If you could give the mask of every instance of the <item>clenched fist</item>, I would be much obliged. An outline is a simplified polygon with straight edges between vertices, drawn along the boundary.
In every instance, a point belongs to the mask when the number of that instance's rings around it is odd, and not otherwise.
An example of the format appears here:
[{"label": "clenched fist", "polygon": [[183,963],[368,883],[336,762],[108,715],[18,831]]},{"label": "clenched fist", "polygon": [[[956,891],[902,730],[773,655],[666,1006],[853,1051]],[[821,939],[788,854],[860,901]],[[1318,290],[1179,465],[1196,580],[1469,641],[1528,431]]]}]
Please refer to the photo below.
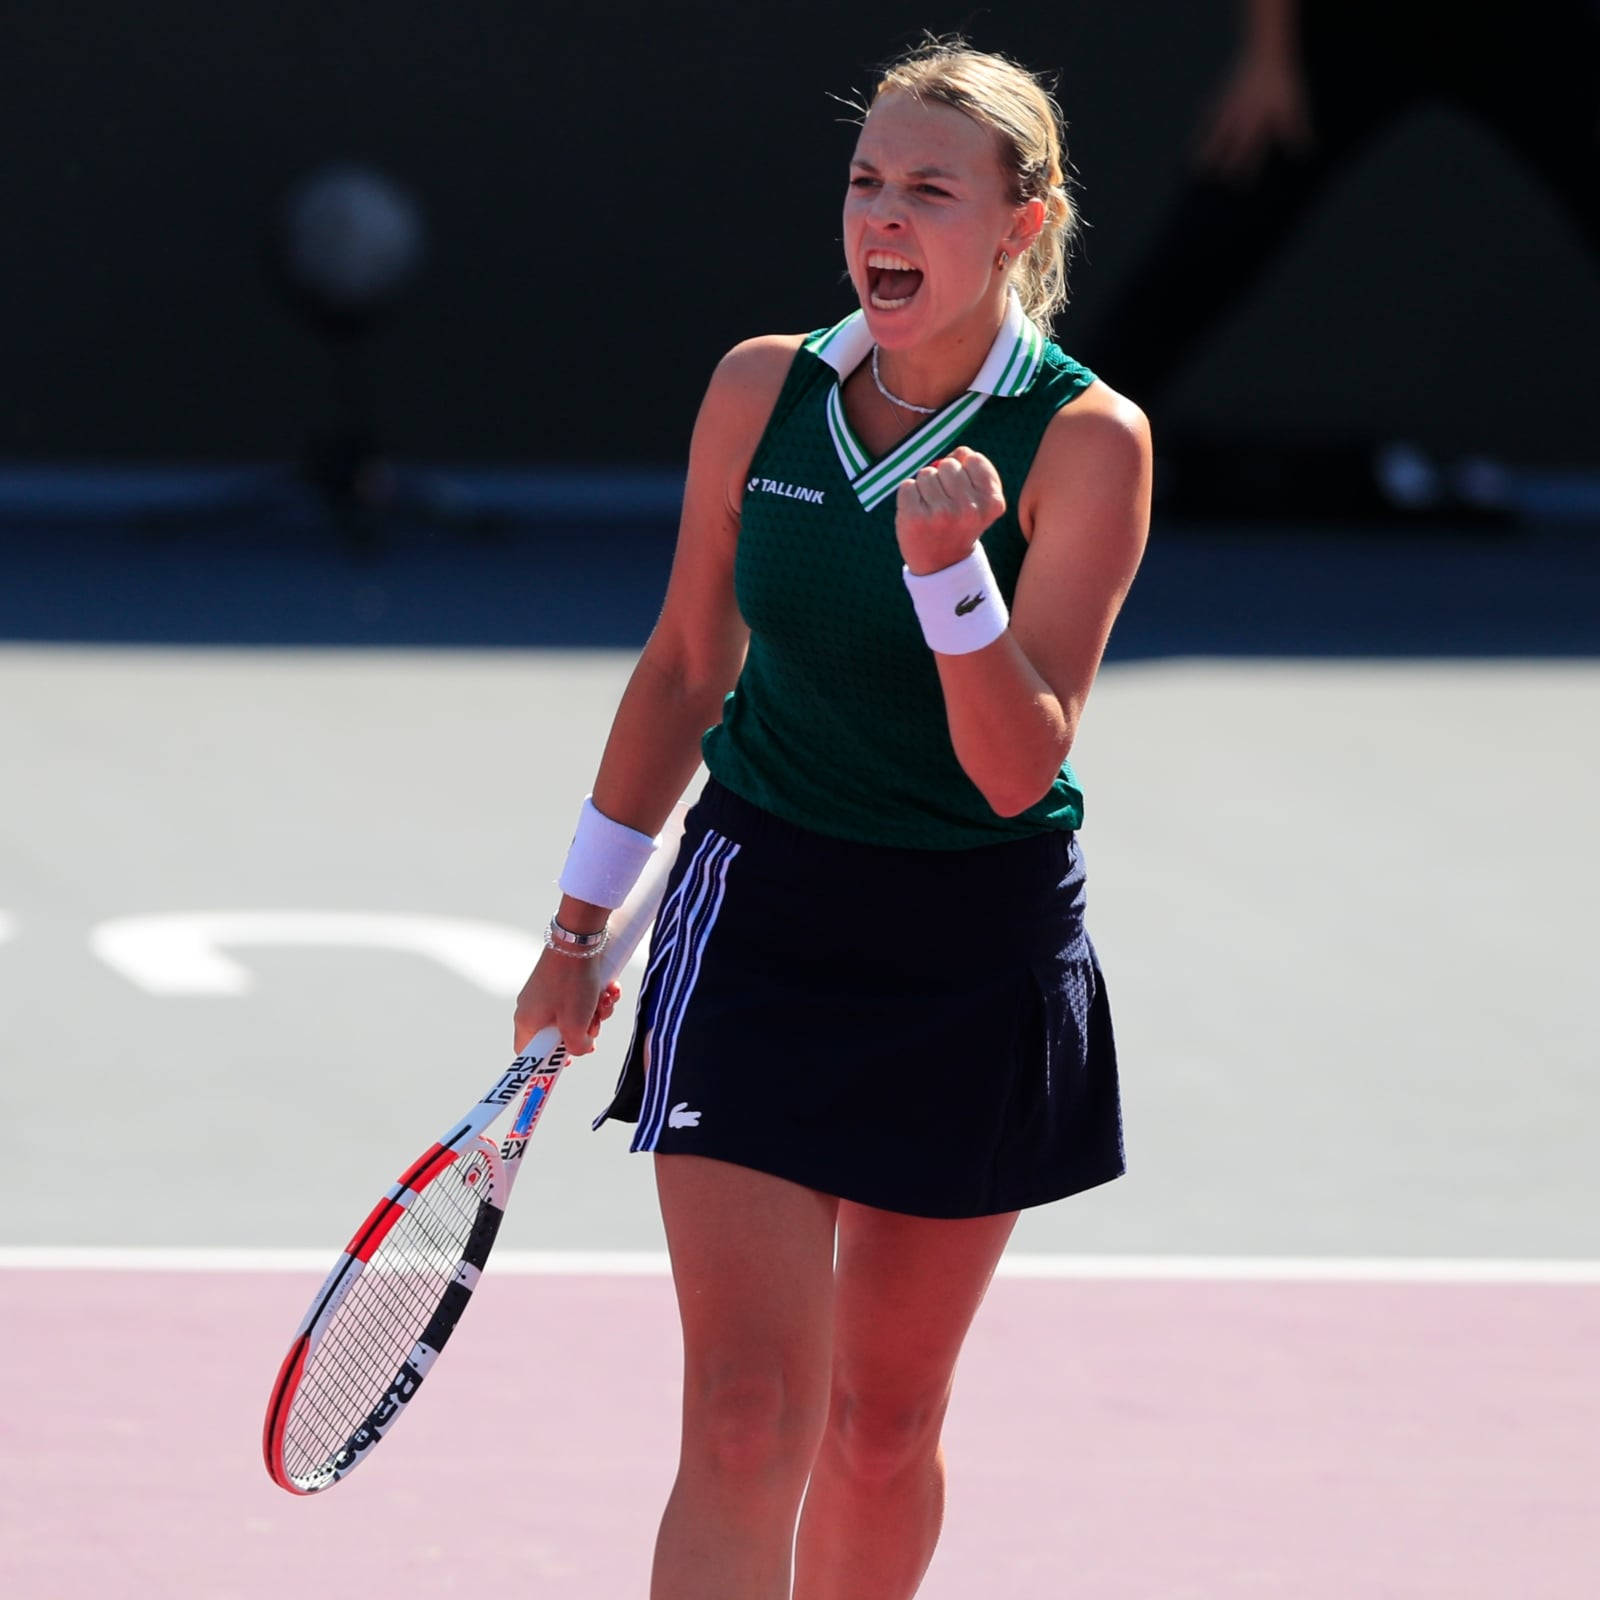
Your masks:
[{"label": "clenched fist", "polygon": [[959,445],[952,454],[926,467],[900,485],[896,503],[896,533],[903,561],[913,574],[922,575],[938,571],[966,558],[982,534],[1007,510],[1003,487],[995,467],[984,455]]}]

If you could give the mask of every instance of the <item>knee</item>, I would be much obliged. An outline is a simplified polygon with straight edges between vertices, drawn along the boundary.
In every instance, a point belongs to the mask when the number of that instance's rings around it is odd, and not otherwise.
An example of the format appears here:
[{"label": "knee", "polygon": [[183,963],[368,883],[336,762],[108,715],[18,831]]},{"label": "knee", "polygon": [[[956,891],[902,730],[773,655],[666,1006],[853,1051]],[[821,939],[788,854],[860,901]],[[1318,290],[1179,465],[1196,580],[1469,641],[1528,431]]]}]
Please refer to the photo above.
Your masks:
[{"label": "knee", "polygon": [[828,1424],[828,1443],[850,1476],[863,1483],[880,1483],[892,1480],[932,1459],[937,1450],[948,1398],[944,1394],[921,1399],[841,1392],[833,1395]]},{"label": "knee", "polygon": [[822,1404],[812,1401],[780,1370],[734,1369],[707,1374],[686,1384],[685,1448],[695,1451],[704,1466],[718,1475],[745,1478],[771,1475],[791,1468],[803,1472],[809,1462],[822,1421]]}]

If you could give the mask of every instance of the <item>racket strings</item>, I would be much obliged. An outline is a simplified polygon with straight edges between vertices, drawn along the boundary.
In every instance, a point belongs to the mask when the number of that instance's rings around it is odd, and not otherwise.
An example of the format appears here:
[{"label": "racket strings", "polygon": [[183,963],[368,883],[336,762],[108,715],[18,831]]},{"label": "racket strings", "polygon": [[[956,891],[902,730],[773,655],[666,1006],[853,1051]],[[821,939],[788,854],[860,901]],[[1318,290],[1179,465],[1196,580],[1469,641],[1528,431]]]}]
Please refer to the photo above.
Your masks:
[{"label": "racket strings", "polygon": [[295,1477],[313,1476],[331,1462],[387,1394],[454,1278],[490,1187],[490,1166],[476,1150],[441,1173],[417,1195],[353,1283],[309,1356],[284,1429],[284,1467]]}]

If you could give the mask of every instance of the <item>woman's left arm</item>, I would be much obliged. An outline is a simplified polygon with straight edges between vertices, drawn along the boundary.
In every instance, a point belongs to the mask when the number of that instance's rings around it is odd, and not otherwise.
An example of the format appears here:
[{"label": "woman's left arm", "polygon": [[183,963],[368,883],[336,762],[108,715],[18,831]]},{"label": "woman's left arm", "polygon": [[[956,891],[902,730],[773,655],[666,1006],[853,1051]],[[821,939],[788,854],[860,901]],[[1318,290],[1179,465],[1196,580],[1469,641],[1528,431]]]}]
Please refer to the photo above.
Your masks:
[{"label": "woman's left arm", "polygon": [[[936,654],[954,750],[963,769],[999,816],[1016,816],[1044,798],[1070,749],[1111,628],[1139,564],[1148,532],[1151,485],[1151,447],[1148,423],[1139,408],[1098,383],[1052,420],[1038,451],[1019,504],[1019,521],[1029,541],[1006,631],[983,648],[964,654]],[[932,573],[963,559],[1005,507],[997,475],[987,459],[963,447],[901,489],[896,528],[903,557],[912,573]]]}]

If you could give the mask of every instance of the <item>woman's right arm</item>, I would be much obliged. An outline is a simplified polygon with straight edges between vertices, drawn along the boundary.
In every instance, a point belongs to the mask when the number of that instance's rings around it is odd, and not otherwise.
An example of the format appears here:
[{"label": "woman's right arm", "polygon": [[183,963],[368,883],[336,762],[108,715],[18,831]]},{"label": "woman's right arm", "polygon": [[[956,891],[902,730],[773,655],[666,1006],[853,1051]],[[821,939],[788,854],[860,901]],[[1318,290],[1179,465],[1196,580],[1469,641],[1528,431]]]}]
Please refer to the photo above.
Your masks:
[{"label": "woman's right arm", "polygon": [[[657,834],[699,765],[702,732],[720,719],[724,697],[737,678],[749,638],[734,597],[733,571],[745,475],[799,344],[799,336],[770,336],[745,342],[724,357],[713,375],[694,427],[677,545],[663,609],[620,701],[593,786],[594,807],[604,816],[648,836]],[[558,1022],[570,1054],[590,1051],[599,999],[598,963],[546,951],[519,997],[515,1020],[516,1049],[549,1022]],[[563,926],[576,933],[594,932],[606,923],[607,909],[564,895],[555,911]]]}]

